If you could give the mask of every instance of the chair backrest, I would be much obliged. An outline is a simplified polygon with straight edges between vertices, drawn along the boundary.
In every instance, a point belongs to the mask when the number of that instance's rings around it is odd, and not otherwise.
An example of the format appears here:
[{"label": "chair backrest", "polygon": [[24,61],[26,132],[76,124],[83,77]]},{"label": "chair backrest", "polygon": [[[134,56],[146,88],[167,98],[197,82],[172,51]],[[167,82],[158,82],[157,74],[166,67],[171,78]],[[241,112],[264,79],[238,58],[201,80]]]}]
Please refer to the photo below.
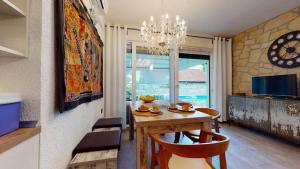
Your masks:
[{"label": "chair backrest", "polygon": [[175,154],[182,157],[189,158],[208,158],[219,155],[220,157],[220,165],[221,169],[227,169],[225,154],[225,153],[228,148],[229,142],[229,138],[226,136],[216,133],[209,132],[205,131],[201,131],[201,136],[200,134],[201,139],[205,139],[205,141],[208,135],[209,135],[215,138],[214,142],[207,143],[193,144],[189,145],[185,144],[176,144],[164,141],[159,136],[155,135],[150,135],[151,138],[153,142],[155,142],[159,144],[159,151],[156,157],[159,165],[161,169],[168,169],[168,164],[170,157],[171,159],[172,154]]},{"label": "chair backrest", "polygon": [[220,118],[221,114],[216,110],[211,108],[196,108],[195,110],[202,112],[206,114],[210,114],[209,115],[213,116],[213,119]]},{"label": "chair backrest", "polygon": [[221,116],[221,115],[217,110],[210,108],[196,108],[196,110],[202,112],[206,114],[208,114],[214,117],[211,118],[214,120],[215,125],[215,129],[217,133],[220,133],[220,128],[219,121],[218,121]]}]

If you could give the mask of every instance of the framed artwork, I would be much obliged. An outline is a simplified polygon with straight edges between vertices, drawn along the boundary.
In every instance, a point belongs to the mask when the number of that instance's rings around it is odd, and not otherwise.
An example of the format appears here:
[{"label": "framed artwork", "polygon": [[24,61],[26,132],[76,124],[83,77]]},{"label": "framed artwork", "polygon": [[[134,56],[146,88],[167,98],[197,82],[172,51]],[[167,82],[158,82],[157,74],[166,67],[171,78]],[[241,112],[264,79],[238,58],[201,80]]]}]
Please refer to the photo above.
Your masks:
[{"label": "framed artwork", "polygon": [[103,97],[103,43],[84,5],[81,0],[56,0],[56,9],[55,13],[56,25],[56,49],[57,71],[58,106],[61,113],[74,108],[83,103],[89,102]]}]

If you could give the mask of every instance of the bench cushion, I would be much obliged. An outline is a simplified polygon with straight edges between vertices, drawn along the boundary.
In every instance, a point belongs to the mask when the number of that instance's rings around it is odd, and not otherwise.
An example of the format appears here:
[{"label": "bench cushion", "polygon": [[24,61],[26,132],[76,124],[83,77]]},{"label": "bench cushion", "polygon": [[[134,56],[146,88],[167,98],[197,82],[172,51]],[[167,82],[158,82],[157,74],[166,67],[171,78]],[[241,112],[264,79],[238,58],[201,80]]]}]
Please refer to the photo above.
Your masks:
[{"label": "bench cushion", "polygon": [[73,157],[78,153],[88,152],[95,151],[105,150],[114,149],[120,149],[121,137],[121,131],[117,130],[119,131],[112,131],[98,132],[94,132],[86,134],[84,137],[75,148],[73,151],[72,156]]},{"label": "bench cushion", "polygon": [[122,118],[117,117],[115,118],[106,118],[98,119],[98,120],[94,125],[92,128],[92,130],[96,129],[97,128],[105,128],[114,127],[118,127],[122,128]]},{"label": "bench cushion", "polygon": [[97,128],[92,131],[93,132],[97,132],[110,131],[120,130],[120,128],[118,127],[112,127],[110,128]]}]

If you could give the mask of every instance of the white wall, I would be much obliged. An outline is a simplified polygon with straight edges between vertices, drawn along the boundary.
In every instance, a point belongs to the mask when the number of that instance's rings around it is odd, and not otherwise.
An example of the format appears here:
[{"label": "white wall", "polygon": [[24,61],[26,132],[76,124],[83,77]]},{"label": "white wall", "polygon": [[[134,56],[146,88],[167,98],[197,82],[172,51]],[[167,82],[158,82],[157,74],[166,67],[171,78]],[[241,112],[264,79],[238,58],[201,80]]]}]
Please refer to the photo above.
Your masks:
[{"label": "white wall", "polygon": [[4,153],[0,153],[0,168],[3,169],[38,169],[39,167],[38,161],[39,159],[39,135],[37,135],[33,137],[10,149]]},{"label": "white wall", "polygon": [[[38,120],[40,112],[40,92],[41,88],[40,84],[41,66],[41,27],[41,4],[40,0],[26,0],[30,2],[29,4],[26,19],[27,17],[27,43],[32,45],[28,45],[27,54],[28,58],[22,59],[0,57],[0,92],[17,92],[21,94],[23,99],[23,108],[22,115],[21,119],[30,120]],[[11,31],[15,31],[14,27]],[[26,43],[21,45],[26,46]],[[20,25],[13,25],[17,27]],[[8,34],[9,30],[5,33]]]},{"label": "white wall", "polygon": [[209,56],[212,52],[213,46],[212,40],[210,39],[201,38],[193,37],[187,37],[186,39],[186,43],[185,43],[180,51],[180,52],[187,53],[194,53],[209,54]]},{"label": "white wall", "polygon": [[[41,119],[42,130],[40,134],[5,152],[0,155],[0,168],[11,169],[62,169],[66,168],[71,158],[71,152],[85,134],[90,131],[92,126],[98,118],[102,117],[101,110],[103,107],[103,99],[94,101],[90,103],[81,105],[70,111],[60,114],[55,110],[55,57],[54,53],[55,49],[54,38],[54,0],[30,0],[30,3],[27,15],[28,21],[28,40],[28,46],[27,53],[28,59],[18,59],[4,58],[0,57],[0,92],[17,92],[21,93],[24,100],[22,119]],[[104,42],[103,28],[97,27]],[[101,18],[103,24],[105,19]]]},{"label": "white wall", "polygon": [[[85,134],[90,131],[92,126],[98,118],[102,116],[101,111],[103,107],[103,99],[94,101],[87,104],[83,104],[72,110],[61,114],[58,113],[55,108],[55,63],[54,24],[54,5],[53,0],[43,0],[42,11],[42,52],[41,67],[42,67],[41,74],[41,122],[42,128],[40,148],[40,169],[62,169],[66,168],[71,158],[71,152]],[[101,33],[102,40],[104,41],[103,31]]]}]

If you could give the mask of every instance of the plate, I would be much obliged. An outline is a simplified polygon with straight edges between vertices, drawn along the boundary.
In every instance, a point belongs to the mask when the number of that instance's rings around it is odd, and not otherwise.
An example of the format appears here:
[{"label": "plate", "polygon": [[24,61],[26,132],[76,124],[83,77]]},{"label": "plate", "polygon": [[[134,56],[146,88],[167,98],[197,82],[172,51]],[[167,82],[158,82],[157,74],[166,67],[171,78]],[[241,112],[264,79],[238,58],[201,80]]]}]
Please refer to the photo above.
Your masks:
[{"label": "plate", "polygon": [[189,110],[184,110],[180,107],[177,108],[177,109],[183,112],[195,112],[195,109],[193,108],[189,108]]},{"label": "plate", "polygon": [[177,107],[168,107],[168,109],[173,110],[177,110]]},{"label": "plate", "polygon": [[150,111],[146,112],[139,112],[135,111],[133,114],[133,115],[138,116],[142,116],[146,117],[157,116],[162,115],[162,112],[157,114],[158,113],[151,113]]},{"label": "plate", "polygon": [[137,112],[149,112],[151,110],[147,109],[149,110],[144,110],[136,109]]},{"label": "plate", "polygon": [[189,105],[191,106],[189,107],[193,107],[191,103],[185,102],[181,102],[176,104],[178,105],[176,106],[181,106],[186,104]]},{"label": "plate", "polygon": [[160,111],[155,111],[151,109],[150,108],[150,112],[154,114],[158,114],[163,113],[159,110]]}]

